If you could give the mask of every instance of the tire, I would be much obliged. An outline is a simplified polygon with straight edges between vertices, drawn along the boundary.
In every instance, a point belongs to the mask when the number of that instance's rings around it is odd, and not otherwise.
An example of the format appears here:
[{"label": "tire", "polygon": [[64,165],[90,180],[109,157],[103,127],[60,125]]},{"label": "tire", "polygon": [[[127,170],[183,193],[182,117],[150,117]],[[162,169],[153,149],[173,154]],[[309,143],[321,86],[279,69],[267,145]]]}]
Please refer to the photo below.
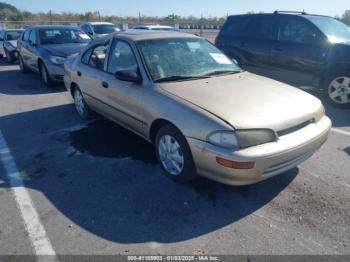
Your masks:
[{"label": "tire", "polygon": [[29,71],[27,67],[24,63],[22,56],[18,53],[18,57],[19,63],[20,71],[24,74],[28,73]]},{"label": "tire", "polygon": [[155,144],[155,149],[157,157],[163,172],[165,176],[176,182],[182,183],[187,182],[194,180],[198,176],[196,170],[193,160],[192,154],[185,138],[181,133],[175,126],[169,124],[160,128],[157,134]]},{"label": "tire", "polygon": [[73,96],[75,108],[77,112],[82,119],[87,120],[91,119],[93,117],[93,113],[86,103],[81,91],[78,87],[75,87],[73,91]]},{"label": "tire", "polygon": [[10,62],[10,64],[14,63],[15,59],[13,54],[8,52],[9,51],[5,50],[6,58],[9,64]]},{"label": "tire", "polygon": [[337,107],[342,108],[349,108],[350,106],[350,74],[349,72],[344,70],[345,71],[338,71],[330,74],[327,80],[323,89],[324,89],[324,95],[327,101],[331,104]]},{"label": "tire", "polygon": [[52,86],[54,83],[49,74],[46,66],[43,62],[39,62],[39,70],[41,78],[43,82],[46,86]]}]

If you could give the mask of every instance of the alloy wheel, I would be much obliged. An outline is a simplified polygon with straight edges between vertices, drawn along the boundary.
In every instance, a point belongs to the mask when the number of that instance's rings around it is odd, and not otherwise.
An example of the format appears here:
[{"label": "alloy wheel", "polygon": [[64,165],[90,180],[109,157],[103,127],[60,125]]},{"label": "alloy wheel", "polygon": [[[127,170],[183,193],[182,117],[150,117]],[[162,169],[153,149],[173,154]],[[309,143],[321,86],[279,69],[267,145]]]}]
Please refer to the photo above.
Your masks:
[{"label": "alloy wheel", "polygon": [[350,77],[349,77],[341,76],[343,77],[338,77],[333,80],[330,84],[328,88],[328,95],[333,102],[339,104],[345,104],[350,103]]}]

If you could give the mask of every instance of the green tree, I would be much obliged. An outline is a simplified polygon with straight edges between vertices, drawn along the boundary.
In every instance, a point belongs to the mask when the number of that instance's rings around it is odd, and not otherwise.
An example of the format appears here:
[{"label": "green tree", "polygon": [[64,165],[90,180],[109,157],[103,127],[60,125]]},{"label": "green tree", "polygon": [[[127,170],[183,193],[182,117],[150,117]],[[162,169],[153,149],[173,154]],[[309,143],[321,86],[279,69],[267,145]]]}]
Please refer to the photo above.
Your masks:
[{"label": "green tree", "polygon": [[350,10],[346,10],[342,16],[341,20],[345,23],[350,26]]}]

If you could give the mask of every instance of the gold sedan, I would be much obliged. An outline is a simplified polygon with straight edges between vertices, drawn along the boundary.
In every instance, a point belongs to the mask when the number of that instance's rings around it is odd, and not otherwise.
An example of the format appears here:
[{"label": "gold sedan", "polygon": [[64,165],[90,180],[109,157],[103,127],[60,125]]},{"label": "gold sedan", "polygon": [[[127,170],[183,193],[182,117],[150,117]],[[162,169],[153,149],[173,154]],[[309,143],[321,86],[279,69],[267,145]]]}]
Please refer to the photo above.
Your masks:
[{"label": "gold sedan", "polygon": [[176,32],[152,32],[131,30],[126,32],[114,34],[94,41],[80,54],[69,58],[65,65],[65,85],[73,96],[77,112],[85,119],[90,117],[91,111],[95,111],[127,128],[155,145],[155,150],[161,166],[166,175],[176,181],[188,181],[199,175],[230,185],[245,185],[261,181],[286,171],[295,167],[313,155],[327,139],[331,126],[331,121],[326,115],[320,100],[300,90],[279,82],[243,71],[214,46],[204,39],[192,35]]}]

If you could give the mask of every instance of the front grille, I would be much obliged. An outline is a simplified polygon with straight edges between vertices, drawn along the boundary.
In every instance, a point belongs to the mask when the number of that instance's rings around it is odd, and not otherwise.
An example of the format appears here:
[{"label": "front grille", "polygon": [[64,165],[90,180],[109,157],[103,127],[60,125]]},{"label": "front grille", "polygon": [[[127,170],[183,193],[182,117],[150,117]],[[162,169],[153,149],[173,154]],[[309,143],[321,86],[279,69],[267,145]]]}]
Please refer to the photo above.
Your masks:
[{"label": "front grille", "polygon": [[279,137],[284,136],[297,131],[309,125],[310,124],[316,122],[314,121],[316,120],[313,119],[309,120],[298,125],[282,130],[277,132],[277,133]]}]

